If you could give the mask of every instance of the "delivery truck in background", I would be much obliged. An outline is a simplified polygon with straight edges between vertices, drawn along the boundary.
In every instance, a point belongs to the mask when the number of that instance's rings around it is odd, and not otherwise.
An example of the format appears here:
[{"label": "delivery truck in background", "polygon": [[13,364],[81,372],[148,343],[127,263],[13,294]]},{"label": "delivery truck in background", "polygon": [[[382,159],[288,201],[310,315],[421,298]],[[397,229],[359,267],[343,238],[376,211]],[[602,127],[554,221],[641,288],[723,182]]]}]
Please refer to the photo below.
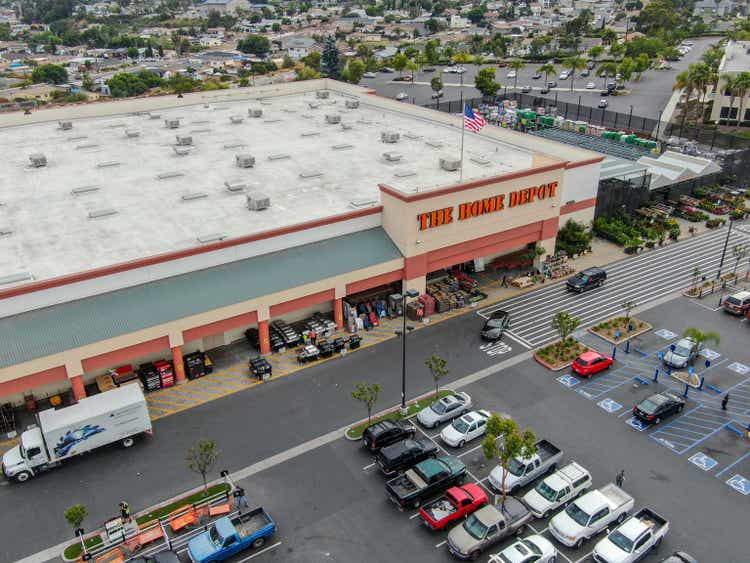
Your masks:
[{"label": "delivery truck in background", "polygon": [[117,443],[126,448],[133,445],[136,437],[144,433],[151,434],[152,427],[146,401],[139,385],[131,384],[83,399],[74,405],[59,409],[48,409],[37,414],[37,426],[24,431],[21,435],[19,444],[5,453],[2,458],[2,471],[7,478],[22,482],[42,472],[59,466],[64,460],[109,444]]}]

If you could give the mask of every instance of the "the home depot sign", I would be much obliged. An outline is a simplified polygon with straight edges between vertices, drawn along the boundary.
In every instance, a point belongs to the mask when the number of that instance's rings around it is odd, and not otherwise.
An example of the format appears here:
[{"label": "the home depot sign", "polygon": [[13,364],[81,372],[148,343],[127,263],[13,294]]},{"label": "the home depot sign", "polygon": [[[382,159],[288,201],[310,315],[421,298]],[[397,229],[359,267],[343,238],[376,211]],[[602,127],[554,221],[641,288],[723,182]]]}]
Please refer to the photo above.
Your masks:
[{"label": "the home depot sign", "polygon": [[449,207],[418,214],[419,230],[425,230],[449,224],[456,220],[464,220],[479,216],[504,210],[506,206],[510,208],[531,203],[537,200],[542,200],[555,197],[558,181],[550,183],[498,195],[471,202],[462,203],[455,207]]}]

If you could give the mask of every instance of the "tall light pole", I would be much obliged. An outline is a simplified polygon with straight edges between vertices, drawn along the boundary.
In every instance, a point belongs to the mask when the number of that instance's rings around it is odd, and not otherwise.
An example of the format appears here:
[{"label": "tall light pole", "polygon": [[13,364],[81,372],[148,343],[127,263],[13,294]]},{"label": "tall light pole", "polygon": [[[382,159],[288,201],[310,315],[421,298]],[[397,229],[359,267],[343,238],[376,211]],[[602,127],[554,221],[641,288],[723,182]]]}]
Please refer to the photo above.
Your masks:
[{"label": "tall light pole", "polygon": [[406,334],[415,328],[412,326],[407,326],[406,319],[406,314],[407,298],[415,298],[419,296],[419,292],[414,289],[407,289],[402,296],[401,302],[402,306],[403,322],[403,326],[402,330],[397,330],[396,334],[402,338],[402,379],[401,402],[400,413],[405,416],[408,410],[406,404]]},{"label": "tall light pole", "polygon": [[[722,252],[720,263],[718,268],[716,280],[719,282],[721,278],[721,274],[729,241],[733,223],[731,216],[729,220],[729,225]],[[720,288],[720,293],[718,306],[722,306],[723,296],[722,288]]]}]

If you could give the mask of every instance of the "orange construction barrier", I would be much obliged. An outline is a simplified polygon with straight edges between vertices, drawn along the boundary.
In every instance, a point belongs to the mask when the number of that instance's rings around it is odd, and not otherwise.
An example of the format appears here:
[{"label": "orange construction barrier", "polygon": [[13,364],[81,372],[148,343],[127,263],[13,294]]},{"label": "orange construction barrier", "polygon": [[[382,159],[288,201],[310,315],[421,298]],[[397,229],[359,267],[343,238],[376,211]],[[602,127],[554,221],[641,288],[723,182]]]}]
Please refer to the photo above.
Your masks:
[{"label": "orange construction barrier", "polygon": [[[185,528],[197,525],[198,523],[198,515],[194,507],[184,506],[174,511],[170,514],[169,523],[173,532],[178,532]],[[171,514],[175,514],[174,518]]]},{"label": "orange construction barrier", "polygon": [[231,507],[229,503],[218,505],[210,507],[208,513],[210,517],[227,514],[231,512]]}]

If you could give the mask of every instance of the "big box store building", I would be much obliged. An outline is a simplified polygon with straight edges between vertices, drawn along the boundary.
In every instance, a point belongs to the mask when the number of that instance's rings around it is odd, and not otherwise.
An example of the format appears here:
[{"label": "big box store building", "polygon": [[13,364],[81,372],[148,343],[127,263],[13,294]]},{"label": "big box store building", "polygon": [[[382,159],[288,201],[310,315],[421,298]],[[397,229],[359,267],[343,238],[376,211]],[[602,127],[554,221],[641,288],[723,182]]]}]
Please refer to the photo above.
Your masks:
[{"label": "big box store building", "polygon": [[427,274],[474,259],[489,259],[536,244],[552,254],[557,230],[566,220],[592,221],[602,155],[496,127],[465,133],[463,165],[459,170],[462,118],[384,99],[363,88],[322,80],[246,89],[85,105],[0,117],[0,149],[4,157],[0,182],[0,402],[20,403],[28,392],[40,398],[72,389],[75,398],[85,397],[87,385],[109,368],[171,356],[177,381],[184,380],[183,355],[198,350],[210,350],[242,338],[246,328],[257,328],[262,353],[269,352],[269,322],[275,319],[295,320],[314,310],[332,312],[337,325],[342,326],[342,299],[381,286],[399,284],[424,291]]}]

